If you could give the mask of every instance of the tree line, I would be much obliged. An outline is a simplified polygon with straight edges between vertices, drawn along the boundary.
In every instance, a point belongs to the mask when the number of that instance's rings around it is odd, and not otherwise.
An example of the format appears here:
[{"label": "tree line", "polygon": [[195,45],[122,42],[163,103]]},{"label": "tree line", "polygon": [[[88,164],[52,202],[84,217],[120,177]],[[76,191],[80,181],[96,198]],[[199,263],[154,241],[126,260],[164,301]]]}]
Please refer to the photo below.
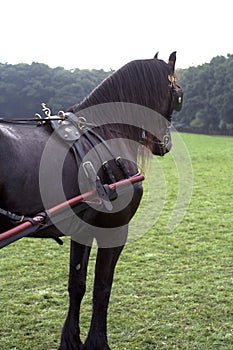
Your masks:
[{"label": "tree line", "polygon": [[59,67],[53,69],[44,64],[34,62],[30,65],[26,64],[19,64],[15,65],[7,64],[0,64],[0,117],[9,118],[18,118],[27,117],[32,118],[34,114],[41,111],[40,103],[44,102],[56,113],[60,110],[65,110],[69,107],[80,102],[86,96],[104,79],[111,73],[103,70],[81,70],[79,69],[69,70]]},{"label": "tree line", "polygon": [[175,126],[179,131],[195,132],[209,134],[216,134],[233,135],[233,55],[228,54],[227,57],[221,56],[214,57],[211,62],[196,67],[192,67],[178,72],[179,80],[180,83],[184,89],[184,102],[182,110],[176,116]]},{"label": "tree line", "polygon": [[[30,65],[26,64],[19,64],[15,65],[7,64],[0,64],[0,117],[11,118],[33,117],[36,112],[40,112],[40,104],[44,102],[51,107],[54,112],[61,110],[65,110],[70,106],[79,102],[86,96],[104,79],[113,71],[95,70],[82,70],[78,69],[70,70],[66,70],[62,67],[52,68],[44,64],[34,62]],[[218,134],[233,135],[233,55],[228,54],[227,57],[221,56],[214,57],[211,62],[195,67],[191,67],[187,69],[182,69],[178,71],[179,82],[182,86],[184,91],[184,101],[182,111],[174,115],[174,124],[177,130],[181,131],[202,133],[209,134]]]}]

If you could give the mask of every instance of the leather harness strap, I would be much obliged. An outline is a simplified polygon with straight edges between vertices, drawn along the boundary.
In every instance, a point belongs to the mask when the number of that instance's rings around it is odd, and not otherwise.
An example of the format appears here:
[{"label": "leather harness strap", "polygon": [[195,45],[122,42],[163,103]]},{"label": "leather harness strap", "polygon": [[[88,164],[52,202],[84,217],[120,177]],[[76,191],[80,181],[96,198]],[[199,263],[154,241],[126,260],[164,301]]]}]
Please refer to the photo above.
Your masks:
[{"label": "leather harness strap", "polygon": [[[54,131],[63,141],[71,145],[76,161],[78,167],[81,161],[81,163],[85,173],[90,182],[93,184],[102,202],[108,211],[112,211],[113,207],[111,201],[117,198],[116,187],[110,188],[109,186],[103,185],[91,161],[82,162],[86,155],[84,150],[78,146],[78,141],[81,136],[84,136],[90,145],[95,149],[98,143],[102,143],[110,155],[111,159],[115,159],[115,162],[123,174],[123,178],[127,179],[139,175],[137,174],[131,176],[121,157],[115,157],[104,139],[93,130],[93,124],[87,123],[86,119],[69,112],[68,113],[60,112],[59,111],[58,116],[52,116],[50,111],[45,104],[42,104],[43,110],[45,112],[46,118],[42,118],[38,113],[34,119],[0,119],[0,123],[28,124],[37,122],[37,126],[49,123]],[[16,225],[20,223],[28,221],[33,225],[37,224],[30,217],[20,216],[4,209],[0,209],[0,214],[5,216],[12,221]],[[111,168],[106,160],[102,158],[101,154],[96,149],[96,153],[100,160],[103,169],[108,178],[110,183],[116,183],[116,180]],[[40,213],[44,218],[43,223],[47,221],[46,212]]]}]

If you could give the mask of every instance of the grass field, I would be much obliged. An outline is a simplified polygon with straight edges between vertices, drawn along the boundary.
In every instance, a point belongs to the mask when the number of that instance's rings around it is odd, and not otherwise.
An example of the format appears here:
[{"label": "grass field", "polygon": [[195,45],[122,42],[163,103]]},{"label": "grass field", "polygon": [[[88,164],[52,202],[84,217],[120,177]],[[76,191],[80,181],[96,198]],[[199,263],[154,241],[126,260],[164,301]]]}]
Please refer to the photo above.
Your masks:
[{"label": "grass field", "polygon": [[[167,225],[176,201],[179,176],[175,162],[169,154],[160,160],[153,160],[152,168],[159,169],[163,176],[166,189],[156,196],[156,189],[154,195],[154,201],[147,203],[146,211],[149,217],[156,205],[156,199],[163,201],[163,207],[155,225],[151,224],[148,230],[127,244],[117,266],[109,310],[109,342],[112,350],[170,350],[174,349],[197,350],[233,350],[233,344],[233,207],[233,138],[181,134],[192,160],[193,192],[190,204],[182,221],[176,230],[171,232],[167,230]],[[24,239],[0,251],[0,350],[56,350],[59,342],[61,328],[66,314],[68,302],[67,285],[69,253],[69,239],[65,237],[63,248],[50,241]],[[82,305],[81,326],[83,340],[87,334],[91,312],[91,295],[96,247],[91,254],[87,291]],[[133,230],[137,228],[141,233],[148,216],[144,213],[140,224],[133,226]],[[160,183],[155,170],[152,179],[156,187]],[[145,199],[148,194],[146,190]]]}]

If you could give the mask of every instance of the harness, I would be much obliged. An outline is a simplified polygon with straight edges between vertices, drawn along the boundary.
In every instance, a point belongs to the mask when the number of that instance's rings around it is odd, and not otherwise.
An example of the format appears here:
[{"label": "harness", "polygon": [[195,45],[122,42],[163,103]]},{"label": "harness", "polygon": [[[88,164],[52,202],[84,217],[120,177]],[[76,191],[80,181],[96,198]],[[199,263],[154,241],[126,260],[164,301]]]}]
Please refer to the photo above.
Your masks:
[{"label": "harness", "polygon": [[[120,170],[121,170],[123,178],[129,178],[139,174],[130,175],[130,174],[121,157],[115,157],[107,143],[102,137],[93,130],[94,125],[92,123],[88,123],[84,117],[80,117],[70,112],[65,113],[63,112],[58,112],[61,118],[60,120],[54,119],[49,115],[51,125],[56,134],[66,143],[70,146],[74,154],[77,164],[81,163],[85,174],[88,179],[94,186],[102,202],[107,210],[110,211],[114,208],[110,202],[117,198],[117,194],[115,189],[110,189],[103,185],[96,171],[92,162],[90,160],[83,162],[85,155],[85,151],[78,145],[78,141],[81,136],[85,138],[92,148],[95,148],[100,142],[104,147],[112,160],[113,159]],[[115,183],[116,180],[108,161],[102,158],[101,153],[96,151],[96,155],[99,159],[103,170],[108,179],[108,183]]]},{"label": "harness", "polygon": [[[74,212],[76,215],[88,207],[87,197],[97,195],[98,199],[94,204],[102,204],[110,213],[113,208],[112,201],[116,199],[118,195],[116,188],[141,181],[145,178],[140,173],[130,174],[121,156],[115,157],[107,143],[101,136],[94,131],[94,124],[88,123],[84,117],[79,117],[73,113],[60,111],[57,116],[52,116],[49,108],[44,104],[42,104],[42,109],[46,117],[42,117],[37,113],[33,119],[0,119],[0,122],[8,123],[30,124],[40,126],[45,124],[49,124],[58,137],[62,139],[71,149],[76,160],[77,166],[81,165],[87,178],[90,183],[93,190],[77,197],[74,203]],[[20,232],[15,237],[13,233],[17,231],[17,227],[5,233],[6,239],[3,238],[4,234],[0,234],[0,248],[1,248],[19,239],[35,232],[43,228],[43,225],[50,226],[54,225],[49,218],[53,213],[56,214],[56,209],[52,208],[52,210],[44,211],[33,217],[25,217],[0,208],[0,214],[6,217],[15,225],[22,226],[23,230],[19,229]],[[96,151],[96,155],[98,156],[105,174],[110,185],[103,184],[99,178],[92,162],[88,160],[83,162],[86,153],[79,147],[78,142],[81,136],[85,138],[88,143],[95,149],[95,146],[100,143],[104,146],[107,152],[121,171],[123,180],[117,182],[110,165],[104,158],[103,160],[100,153]],[[58,210],[59,214],[55,220],[60,221],[68,217],[65,212],[60,213],[60,208],[58,204]],[[56,240],[59,244],[63,243],[58,237]],[[64,203],[59,205],[63,206]]]},{"label": "harness", "polygon": [[[97,155],[100,159],[102,167],[110,185],[102,184],[102,183],[91,161],[82,162],[85,155],[78,145],[78,140],[83,135],[89,143],[91,147],[95,147],[98,143],[102,144],[110,155],[110,159],[114,159],[115,163],[122,172],[123,179],[128,182],[126,184],[140,182],[144,180],[144,176],[139,173],[134,174],[130,174],[122,158],[119,156],[115,158],[112,153],[105,140],[93,130],[95,125],[88,123],[84,117],[78,116],[72,113],[60,111],[57,116],[52,116],[50,110],[45,103],[41,104],[45,117],[42,117],[37,113],[33,119],[4,119],[0,118],[0,123],[29,124],[40,126],[44,124],[49,124],[57,135],[67,144],[71,147],[77,163],[82,165],[85,174],[94,188],[94,190],[85,194],[78,196],[75,202],[80,204],[73,209],[76,214],[87,208],[86,197],[92,196],[97,193],[99,200],[99,204],[103,204],[110,213],[113,207],[111,202],[117,198],[116,188],[125,184],[124,180],[117,182],[108,161],[102,159],[100,154],[97,151]],[[6,217],[17,226],[23,226],[23,229],[18,230],[20,233],[15,236],[13,230],[0,234],[0,248],[5,246],[40,229],[42,225],[52,226],[53,224],[49,219],[48,210],[38,214],[34,218],[22,216],[0,208],[0,214]],[[173,75],[168,75],[169,86],[171,93],[171,101],[169,115],[172,115],[173,110],[180,111],[183,100],[183,93],[182,89],[177,83]],[[161,149],[166,148],[169,141],[169,126],[167,130],[161,142],[160,140],[157,144]],[[141,142],[144,143],[145,133],[146,132],[142,131],[142,138]],[[56,240],[60,245],[63,242],[57,237]],[[57,220],[64,220],[64,215]],[[7,238],[5,242],[3,237],[4,233]],[[62,208],[64,203],[60,204]],[[24,231],[24,225],[27,225]]]}]

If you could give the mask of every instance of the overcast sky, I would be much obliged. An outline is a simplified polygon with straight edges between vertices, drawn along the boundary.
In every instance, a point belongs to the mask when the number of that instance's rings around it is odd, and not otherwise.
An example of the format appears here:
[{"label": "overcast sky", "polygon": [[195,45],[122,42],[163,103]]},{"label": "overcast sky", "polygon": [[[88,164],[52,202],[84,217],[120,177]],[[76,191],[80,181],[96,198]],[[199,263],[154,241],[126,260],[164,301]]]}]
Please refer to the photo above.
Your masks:
[{"label": "overcast sky", "polygon": [[159,57],[166,61],[171,51],[177,51],[177,67],[183,68],[208,62],[217,55],[233,54],[233,16],[231,1],[227,0],[216,1],[202,0],[191,1],[187,0],[120,0],[116,1],[106,0],[67,0],[63,1],[45,0],[2,0],[0,7],[1,18],[0,23],[1,42],[0,51],[0,63],[13,63],[11,64],[38,62],[47,64],[51,67],[61,66],[68,69],[77,68],[116,69],[134,59],[153,57],[155,53],[159,50]]}]

